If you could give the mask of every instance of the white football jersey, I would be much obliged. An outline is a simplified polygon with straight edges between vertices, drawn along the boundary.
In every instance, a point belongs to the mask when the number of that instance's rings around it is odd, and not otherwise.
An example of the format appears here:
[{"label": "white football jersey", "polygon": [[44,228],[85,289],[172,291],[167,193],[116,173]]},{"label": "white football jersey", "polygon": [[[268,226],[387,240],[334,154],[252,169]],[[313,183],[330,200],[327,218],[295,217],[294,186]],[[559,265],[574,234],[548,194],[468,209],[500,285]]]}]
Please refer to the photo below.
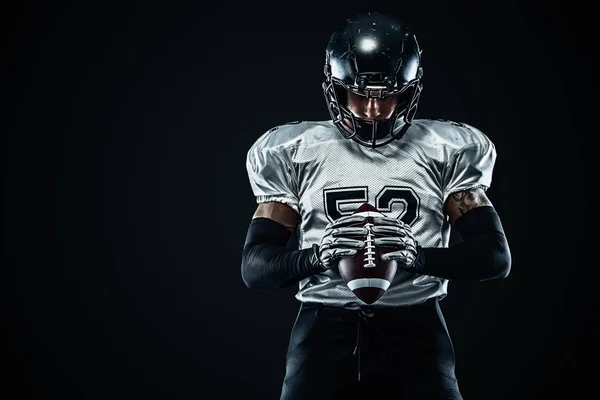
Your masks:
[{"label": "white football jersey", "polygon": [[[495,146],[480,130],[466,124],[439,120],[416,119],[403,137],[379,148],[368,148],[348,139],[343,138],[331,121],[308,121],[288,123],[271,129],[263,134],[248,151],[246,164],[251,187],[258,203],[275,201],[288,205],[299,213],[301,221],[298,227],[298,243],[300,250],[320,243],[327,224],[344,215],[349,215],[364,202],[369,202],[386,215],[398,218],[410,225],[417,241],[423,247],[447,247],[450,239],[450,226],[443,212],[444,202],[451,193],[478,187],[486,189],[490,186],[496,157]],[[413,274],[399,269],[389,288],[373,306],[377,307],[410,305],[420,303],[432,297],[444,298],[447,293],[448,281],[437,277]],[[354,309],[364,305],[345,284],[336,268],[300,281],[296,298],[303,302],[314,302]]]}]

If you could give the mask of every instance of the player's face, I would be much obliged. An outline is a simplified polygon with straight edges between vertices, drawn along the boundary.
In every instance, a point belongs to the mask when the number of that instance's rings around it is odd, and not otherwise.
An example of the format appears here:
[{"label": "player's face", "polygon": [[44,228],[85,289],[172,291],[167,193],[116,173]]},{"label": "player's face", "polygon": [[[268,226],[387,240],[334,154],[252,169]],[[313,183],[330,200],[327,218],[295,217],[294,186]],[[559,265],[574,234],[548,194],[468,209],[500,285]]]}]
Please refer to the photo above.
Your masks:
[{"label": "player's face", "polygon": [[381,119],[387,119],[391,117],[398,103],[398,96],[393,96],[386,98],[370,98],[357,95],[348,91],[347,104],[348,109],[358,118]]}]

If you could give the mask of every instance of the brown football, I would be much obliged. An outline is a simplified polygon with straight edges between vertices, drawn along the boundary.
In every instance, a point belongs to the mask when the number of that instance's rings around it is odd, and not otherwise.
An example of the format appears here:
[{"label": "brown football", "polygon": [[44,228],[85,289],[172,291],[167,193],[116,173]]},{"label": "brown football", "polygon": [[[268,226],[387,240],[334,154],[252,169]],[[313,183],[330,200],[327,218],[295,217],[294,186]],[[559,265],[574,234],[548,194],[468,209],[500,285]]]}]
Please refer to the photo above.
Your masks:
[{"label": "brown football", "polygon": [[394,250],[389,248],[375,246],[373,240],[375,236],[371,231],[374,216],[385,216],[373,206],[368,203],[363,203],[353,214],[363,215],[367,217],[365,221],[359,226],[365,226],[368,230],[367,235],[360,239],[365,241],[366,246],[353,257],[345,257],[340,259],[338,266],[341,277],[356,296],[362,301],[367,304],[372,304],[379,300],[389,287],[396,273],[398,266],[396,261],[383,262],[379,256]]}]

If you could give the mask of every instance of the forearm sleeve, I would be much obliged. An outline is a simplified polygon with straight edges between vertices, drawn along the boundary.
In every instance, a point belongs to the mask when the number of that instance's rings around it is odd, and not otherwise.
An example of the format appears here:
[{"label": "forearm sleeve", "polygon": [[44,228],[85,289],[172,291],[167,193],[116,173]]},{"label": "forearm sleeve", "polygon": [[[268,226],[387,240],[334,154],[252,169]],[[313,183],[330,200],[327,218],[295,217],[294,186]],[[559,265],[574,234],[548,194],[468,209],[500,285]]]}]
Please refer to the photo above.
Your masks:
[{"label": "forearm sleeve", "polygon": [[482,281],[505,277],[509,274],[511,266],[511,254],[500,218],[492,206],[482,206],[470,210],[455,221],[454,226],[458,231],[463,240],[457,244],[448,248],[420,248],[415,265],[417,273],[439,277],[451,280],[474,281]]},{"label": "forearm sleeve", "polygon": [[315,253],[315,247],[301,250],[292,250],[285,247],[291,235],[288,229],[282,225],[268,218],[254,218],[250,224],[242,254],[241,274],[246,287],[260,289],[278,289],[291,285],[322,270]]}]

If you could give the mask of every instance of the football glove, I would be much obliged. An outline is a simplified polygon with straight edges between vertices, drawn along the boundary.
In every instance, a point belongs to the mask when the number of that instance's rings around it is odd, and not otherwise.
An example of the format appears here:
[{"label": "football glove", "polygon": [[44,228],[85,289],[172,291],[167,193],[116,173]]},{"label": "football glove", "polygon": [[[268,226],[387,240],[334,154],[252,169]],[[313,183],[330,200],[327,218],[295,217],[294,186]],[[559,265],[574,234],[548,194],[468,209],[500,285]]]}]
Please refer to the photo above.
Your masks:
[{"label": "football glove", "polygon": [[413,269],[417,255],[418,244],[414,237],[411,229],[409,225],[395,218],[387,217],[374,217],[371,229],[375,236],[374,243],[376,247],[387,247],[395,250],[381,255],[381,261],[389,261],[393,260],[397,261],[399,267],[409,271]]},{"label": "football glove", "polygon": [[357,239],[357,237],[365,238],[367,234],[367,228],[363,226],[351,226],[357,224],[362,224],[366,217],[357,215],[343,216],[326,226],[325,233],[321,241],[320,245],[315,247],[320,262],[325,270],[335,267],[340,258],[345,257],[351,257],[357,254],[359,250],[365,247],[365,241]]}]

